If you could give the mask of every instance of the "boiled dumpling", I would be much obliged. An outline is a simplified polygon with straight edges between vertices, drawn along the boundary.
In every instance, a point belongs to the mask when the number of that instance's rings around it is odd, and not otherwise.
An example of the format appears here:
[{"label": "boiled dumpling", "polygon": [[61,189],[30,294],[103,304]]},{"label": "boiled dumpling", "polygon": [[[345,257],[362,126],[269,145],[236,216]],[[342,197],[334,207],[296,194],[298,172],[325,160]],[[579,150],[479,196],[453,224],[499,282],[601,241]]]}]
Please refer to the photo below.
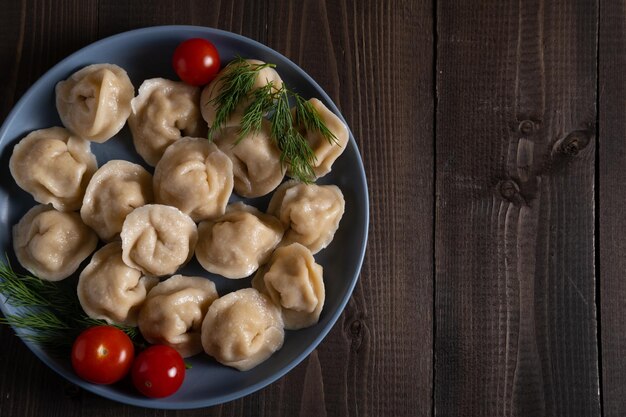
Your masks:
[{"label": "boiled dumpling", "polygon": [[56,106],[64,126],[82,138],[99,143],[105,142],[121,130],[129,116],[131,111],[130,103],[134,95],[134,88],[125,70],[116,65],[110,64],[94,64],[83,68],[70,76],[67,80],[61,81],[56,85]]},{"label": "boiled dumpling", "polygon": [[325,289],[323,279],[323,267],[316,263],[310,251],[299,243],[294,243],[287,246],[278,248],[273,254],[269,263],[260,269],[255,276],[252,282],[253,287],[269,296],[276,305],[280,307],[282,312],[285,328],[289,330],[296,330],[313,325],[317,323],[325,301]]},{"label": "boiled dumpling", "polygon": [[235,127],[224,129],[214,138],[214,142],[231,160],[233,164],[234,184],[235,193],[250,198],[266,195],[279,186],[284,176],[284,171],[281,161],[280,151],[270,136],[270,127],[269,122],[263,120],[261,131],[249,134],[236,143],[239,137],[239,128]]},{"label": "boiled dumpling", "polygon": [[[224,84],[224,77],[236,64],[231,64],[220,71],[214,80],[203,89],[200,100],[202,117],[211,127],[216,118],[217,104],[215,100],[219,95]],[[256,90],[270,83],[272,83],[276,91],[281,88],[283,84],[281,79],[277,72],[271,67],[266,67],[258,71],[257,76],[251,90],[252,91]],[[239,125],[246,107],[250,104],[250,99],[245,99],[240,101],[234,111],[220,128],[224,128]],[[252,66],[264,65],[263,61],[251,59],[244,60]]]},{"label": "boiled dumpling", "polygon": [[73,212],[60,212],[47,205],[39,205],[30,209],[13,228],[13,242],[15,253],[21,265],[39,278],[50,281],[58,281],[68,277],[76,271],[80,264],[96,247],[98,239],[95,233],[83,223],[79,215]]},{"label": "boiled dumpling", "polygon": [[232,164],[229,158],[212,143],[203,138],[184,138],[169,146],[156,167],[154,177],[154,186],[155,202],[176,207],[196,221],[217,217],[223,214],[233,188],[233,177]]},{"label": "boiled dumpling", "polygon": [[112,242],[99,249],[93,256],[90,262],[80,275],[77,288],[78,298],[83,309],[88,316],[95,319],[103,319],[110,323],[115,323],[130,326],[136,326],[138,312],[149,290],[158,283],[158,278],[144,276],[139,270],[126,265],[122,259],[122,248],[120,242]]},{"label": "boiled dumpling", "polygon": [[174,207],[156,204],[141,206],[129,213],[124,221],[121,233],[122,246],[123,250],[122,258],[127,265],[140,270],[149,275],[158,276],[173,274],[181,266],[190,260],[193,255],[197,237],[197,230],[196,225],[191,218]]},{"label": "boiled dumpling", "polygon": [[253,288],[245,288],[228,294],[218,299],[212,303],[203,322],[201,336],[204,351],[215,358],[219,363],[244,371],[251,369],[267,359],[276,351],[281,348],[284,340],[284,334],[283,323],[280,311],[267,297]]},{"label": "boiled dumpling", "polygon": [[155,166],[169,145],[184,136],[201,137],[206,137],[207,127],[200,113],[200,89],[182,82],[178,82],[160,78],[145,80],[140,87],[138,95],[131,102],[132,111],[128,121],[136,151],[149,165]]},{"label": "boiled dumpling", "polygon": [[68,130],[58,127],[52,127],[31,132],[15,146],[9,164],[10,171],[16,182],[20,187],[31,194],[37,202],[45,204],[50,203],[59,211],[72,211],[80,208],[87,185],[97,168],[96,158],[91,151],[89,142],[72,135]]},{"label": "boiled dumpling", "polygon": [[160,283],[150,290],[139,314],[138,325],[143,337],[150,343],[164,344],[170,346],[176,350],[184,357],[192,356],[203,351],[200,337],[202,322],[209,307],[218,297],[215,285],[212,281],[202,277],[191,277],[179,275],[175,275]]},{"label": "boiled dumpling", "polygon": [[304,136],[314,153],[316,158],[313,164],[313,170],[317,178],[324,176],[331,171],[332,164],[343,152],[348,144],[349,136],[347,126],[330,110],[317,98],[313,98],[308,101],[313,109],[315,110],[330,132],[334,135],[336,140],[331,142],[318,131],[313,129],[307,130],[304,126],[300,126]]},{"label": "boiled dumpling", "polygon": [[153,202],[152,177],[142,166],[123,160],[111,160],[101,167],[94,175],[88,185],[80,212],[83,221],[97,232],[101,239],[109,241],[116,237],[121,231],[124,220],[128,214],[136,208]]},{"label": "boiled dumpling", "polygon": [[281,185],[273,195],[268,208],[268,213],[274,215],[280,219],[286,229],[285,235],[280,245],[285,245],[295,242],[303,244],[314,254],[327,246],[332,240],[344,213],[345,203],[341,190],[335,185],[321,185],[299,183],[295,181],[288,181]]},{"label": "boiled dumpling", "polygon": [[201,265],[208,271],[233,279],[243,278],[249,276],[262,264],[268,260],[272,252],[282,239],[283,229],[279,220],[272,216],[263,213],[252,207],[239,202],[228,206],[225,214],[217,219],[204,221],[198,225],[198,243],[196,247],[196,256]]}]

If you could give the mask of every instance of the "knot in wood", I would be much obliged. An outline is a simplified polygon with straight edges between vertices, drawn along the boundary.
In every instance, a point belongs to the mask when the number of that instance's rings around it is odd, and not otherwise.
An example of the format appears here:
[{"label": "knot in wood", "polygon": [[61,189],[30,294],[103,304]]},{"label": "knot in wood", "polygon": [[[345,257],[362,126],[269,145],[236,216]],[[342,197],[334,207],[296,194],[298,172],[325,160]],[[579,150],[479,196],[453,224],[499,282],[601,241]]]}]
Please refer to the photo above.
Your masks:
[{"label": "knot in wood", "polygon": [[518,185],[515,181],[511,180],[504,180],[499,182],[498,187],[498,191],[502,198],[509,201],[514,202],[516,197],[519,193],[520,189]]},{"label": "knot in wood", "polygon": [[586,132],[582,131],[574,131],[564,138],[558,141],[555,145],[554,151],[555,151],[563,155],[572,157],[577,155],[581,150],[587,146],[589,142],[589,138]]},{"label": "knot in wood", "polygon": [[578,153],[580,149],[580,145],[579,138],[575,136],[573,137],[568,137],[568,138],[561,146],[561,152],[567,155],[573,156],[578,154]]},{"label": "knot in wood", "polygon": [[360,320],[359,319],[355,319],[350,325],[350,331],[353,337],[357,337],[360,335],[362,328],[362,324]]},{"label": "knot in wood", "polygon": [[522,120],[519,125],[518,129],[519,129],[520,133],[527,135],[532,133],[534,132],[536,127],[534,122],[530,120]]}]

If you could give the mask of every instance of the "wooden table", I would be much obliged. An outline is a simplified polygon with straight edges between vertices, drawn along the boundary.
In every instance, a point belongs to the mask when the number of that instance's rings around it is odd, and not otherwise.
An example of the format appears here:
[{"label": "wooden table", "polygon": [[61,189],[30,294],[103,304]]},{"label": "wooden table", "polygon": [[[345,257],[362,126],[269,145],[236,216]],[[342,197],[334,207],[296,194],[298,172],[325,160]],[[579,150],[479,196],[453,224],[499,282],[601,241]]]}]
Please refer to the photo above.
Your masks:
[{"label": "wooden table", "polygon": [[4,417],[45,416],[392,416],[626,416],[626,187],[621,176],[626,166],[626,0],[368,1],[203,1],[23,0],[3,2],[0,17],[0,115],[3,119],[26,89],[55,63],[76,50],[103,37],[139,27],[168,24],[189,24],[221,28],[253,38],[286,55],[316,79],[335,101],[349,123],[361,150],[370,186],[371,219],[368,249],[360,280],[350,302],[334,329],[313,354],[288,375],[254,395],[210,409],[175,412],[140,409],[111,402],[69,385],[35,358],[7,327],[0,328],[0,415]]}]

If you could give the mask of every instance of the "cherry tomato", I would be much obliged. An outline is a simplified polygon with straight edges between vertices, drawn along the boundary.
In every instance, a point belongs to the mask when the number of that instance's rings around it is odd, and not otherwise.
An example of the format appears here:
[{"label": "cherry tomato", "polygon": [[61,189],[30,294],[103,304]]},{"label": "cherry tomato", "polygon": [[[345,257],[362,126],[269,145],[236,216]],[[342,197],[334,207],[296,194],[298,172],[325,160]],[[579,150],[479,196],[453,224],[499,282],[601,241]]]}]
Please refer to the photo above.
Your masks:
[{"label": "cherry tomato", "polygon": [[94,326],[84,331],[78,336],[73,345],[71,358],[73,367],[78,376],[90,382],[98,384],[112,384],[122,379],[130,370],[134,356],[134,346],[129,337],[122,331],[114,326]]},{"label": "cherry tomato", "polygon": [[152,398],[162,398],[173,394],[179,389],[183,382],[185,374],[185,364],[180,354],[171,347],[163,345],[153,345],[140,353],[134,361],[131,374],[134,386],[143,394]]},{"label": "cherry tomato", "polygon": [[212,80],[220,70],[220,58],[217,50],[213,44],[205,39],[197,38],[192,38],[181,43],[176,49],[174,53],[172,62],[174,69],[180,78],[185,82],[192,85],[202,85],[206,84]]}]

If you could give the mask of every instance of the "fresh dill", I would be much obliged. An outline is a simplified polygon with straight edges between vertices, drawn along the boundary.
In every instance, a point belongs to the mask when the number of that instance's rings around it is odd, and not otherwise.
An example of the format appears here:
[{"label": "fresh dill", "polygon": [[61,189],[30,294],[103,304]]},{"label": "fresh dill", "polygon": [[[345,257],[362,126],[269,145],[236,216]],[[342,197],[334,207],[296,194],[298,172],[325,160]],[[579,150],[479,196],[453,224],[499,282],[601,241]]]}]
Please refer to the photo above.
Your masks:
[{"label": "fresh dill", "polygon": [[[68,285],[64,282],[53,282],[45,281],[33,276],[16,272],[8,262],[0,261],[0,292],[5,296],[8,303],[17,308],[17,312],[0,319],[0,324],[8,324],[19,330],[22,337],[43,347],[52,352],[67,352],[80,332],[89,327],[108,324],[104,321],[91,318],[84,313],[78,299],[75,286]],[[142,343],[139,332],[135,327],[125,326],[116,326],[129,335],[130,338],[138,344]]]},{"label": "fresh dill", "polygon": [[281,163],[289,167],[293,177],[305,183],[312,182],[315,178],[315,174],[313,168],[316,158],[312,149],[295,124],[289,103],[289,93],[284,87],[278,94],[275,103],[274,111],[269,117],[271,125],[271,136],[275,141],[281,153]]},{"label": "fresh dill", "polygon": [[237,57],[228,64],[224,70],[224,74],[221,79],[221,86],[218,94],[212,102],[217,105],[216,117],[209,129],[209,138],[220,129],[237,107],[241,101],[247,98],[252,90],[257,77],[258,72],[267,67],[275,67],[275,65],[270,63],[258,64],[253,64],[240,57]]},{"label": "fresh dill", "polygon": [[293,91],[292,94],[295,99],[295,123],[304,127],[305,131],[318,132],[331,144],[339,145],[337,137],[331,132],[321,118],[319,114],[310,101],[306,100]]},{"label": "fresh dill", "polygon": [[[276,68],[272,63],[258,64],[251,63],[238,56],[224,70],[221,87],[217,96],[212,102],[216,107],[216,118],[209,130],[209,140],[214,132],[218,131],[244,99],[246,104],[235,145],[251,133],[261,130],[263,120],[267,118],[271,125],[271,136],[281,153],[281,164],[289,169],[291,176],[305,183],[313,182],[316,176],[313,167],[316,161],[315,154],[302,132],[317,132],[330,143],[339,146],[336,136],[330,131],[313,105],[297,93],[283,85],[278,87],[271,82],[257,89],[253,89],[258,72],[267,67]],[[295,110],[290,108],[293,101]]]},{"label": "fresh dill", "polygon": [[276,88],[272,82],[269,82],[268,84],[252,92],[252,100],[245,110],[242,118],[238,136],[235,144],[237,144],[250,133],[254,133],[260,131],[262,127],[262,123],[265,118],[265,115],[271,111],[274,105],[275,99]]}]

